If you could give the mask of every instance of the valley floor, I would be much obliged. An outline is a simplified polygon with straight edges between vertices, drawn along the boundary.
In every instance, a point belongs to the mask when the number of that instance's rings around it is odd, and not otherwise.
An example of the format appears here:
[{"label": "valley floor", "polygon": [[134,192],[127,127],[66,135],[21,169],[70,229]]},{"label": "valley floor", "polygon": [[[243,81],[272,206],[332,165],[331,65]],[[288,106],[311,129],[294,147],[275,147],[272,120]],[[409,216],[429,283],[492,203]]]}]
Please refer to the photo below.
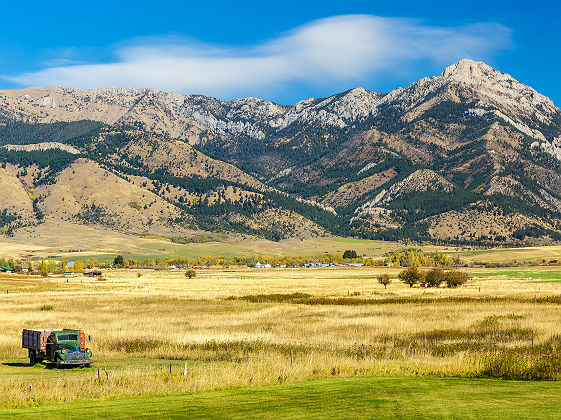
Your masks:
[{"label": "valley floor", "polygon": [[[0,274],[0,417],[14,416],[33,417],[39,413],[65,417],[139,417],[143,416],[242,417],[504,417],[533,418],[558,416],[561,386],[561,267],[469,269],[472,279],[459,289],[408,287],[396,279],[400,269],[384,267],[347,267],[343,268],[199,270],[195,278],[187,279],[183,270],[106,270],[100,280],[81,276],[53,277]],[[48,369],[40,364],[30,367],[21,342],[21,328],[84,328],[96,364],[86,369]],[[386,290],[375,279],[381,273],[389,274],[393,281]]]},{"label": "valley floor", "polygon": [[[288,239],[276,242],[254,237],[241,235],[224,235],[224,240],[199,243],[180,244],[156,237],[146,237],[118,232],[97,226],[77,224],[61,221],[49,220],[37,226],[18,229],[12,238],[0,234],[0,257],[13,258],[42,258],[48,256],[57,256],[69,260],[93,258],[99,260],[112,259],[121,253],[125,258],[148,259],[169,257],[194,258],[211,255],[225,257],[259,255],[282,255],[314,256],[324,252],[341,253],[350,247],[362,255],[378,257],[389,251],[399,249],[401,245],[394,242],[363,240],[335,237],[325,237],[302,239]],[[194,235],[208,235],[208,232],[193,232]]]},{"label": "valley floor", "polygon": [[[405,245],[395,242],[336,237],[324,237],[301,239],[288,239],[277,242],[243,235],[225,235],[222,240],[199,243],[180,244],[156,237],[146,237],[118,232],[97,226],[76,224],[68,222],[49,220],[37,226],[18,229],[12,238],[0,234],[0,258],[26,258],[33,259],[51,256],[72,261],[92,258],[100,261],[113,259],[118,255],[137,260],[172,257],[185,258],[196,258],[206,256],[226,257],[260,255],[285,255],[313,257],[326,252],[341,254],[347,249],[355,250],[360,256],[381,258],[385,253],[398,250]],[[535,263],[561,259],[561,245],[523,247],[515,248],[498,247],[487,249],[473,249],[469,247],[424,245],[419,247],[425,252],[439,252],[459,257],[462,261],[481,264],[490,263],[526,262]]]}]

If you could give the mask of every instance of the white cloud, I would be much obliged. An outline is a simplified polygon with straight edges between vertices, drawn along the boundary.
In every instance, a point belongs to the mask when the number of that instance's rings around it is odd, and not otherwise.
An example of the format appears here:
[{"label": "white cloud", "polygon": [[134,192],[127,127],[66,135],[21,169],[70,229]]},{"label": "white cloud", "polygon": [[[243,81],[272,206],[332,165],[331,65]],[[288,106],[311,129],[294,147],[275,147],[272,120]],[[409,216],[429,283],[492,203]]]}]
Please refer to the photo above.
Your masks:
[{"label": "white cloud", "polygon": [[427,61],[443,65],[468,57],[486,59],[510,44],[510,30],[498,24],[477,24],[458,27],[431,27],[412,19],[387,18],[368,15],[344,15],[313,21],[271,40],[257,45],[238,47],[212,45],[190,40],[155,38],[137,40],[116,50],[114,62],[88,64],[54,65],[38,71],[3,77],[8,80],[23,85],[63,85],[81,88],[94,88],[104,86],[150,87],[184,93],[203,93],[221,97],[245,96],[277,92],[294,84],[323,85],[334,83],[363,83],[383,73]]}]

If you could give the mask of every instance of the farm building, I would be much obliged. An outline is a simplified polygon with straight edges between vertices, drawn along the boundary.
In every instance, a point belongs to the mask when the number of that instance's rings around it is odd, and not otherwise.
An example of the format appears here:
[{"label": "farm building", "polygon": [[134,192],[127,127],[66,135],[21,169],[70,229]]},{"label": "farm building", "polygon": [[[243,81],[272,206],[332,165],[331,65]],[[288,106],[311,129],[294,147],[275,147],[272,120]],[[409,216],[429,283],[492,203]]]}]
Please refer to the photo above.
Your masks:
[{"label": "farm building", "polygon": [[13,272],[13,269],[12,269],[8,267],[0,267],[0,272]]},{"label": "farm building", "polygon": [[272,267],[271,264],[262,264],[259,262],[257,262],[255,266],[255,268],[270,268]]}]

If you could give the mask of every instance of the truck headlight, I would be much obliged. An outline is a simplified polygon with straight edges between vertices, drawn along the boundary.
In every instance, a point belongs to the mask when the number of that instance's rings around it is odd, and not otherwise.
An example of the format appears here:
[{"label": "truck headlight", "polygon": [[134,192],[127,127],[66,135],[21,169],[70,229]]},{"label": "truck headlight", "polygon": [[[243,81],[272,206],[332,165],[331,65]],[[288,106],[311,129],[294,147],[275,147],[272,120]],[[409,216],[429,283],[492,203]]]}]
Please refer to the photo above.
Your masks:
[{"label": "truck headlight", "polygon": [[64,354],[65,352],[66,354],[66,350],[64,349],[60,352]]}]

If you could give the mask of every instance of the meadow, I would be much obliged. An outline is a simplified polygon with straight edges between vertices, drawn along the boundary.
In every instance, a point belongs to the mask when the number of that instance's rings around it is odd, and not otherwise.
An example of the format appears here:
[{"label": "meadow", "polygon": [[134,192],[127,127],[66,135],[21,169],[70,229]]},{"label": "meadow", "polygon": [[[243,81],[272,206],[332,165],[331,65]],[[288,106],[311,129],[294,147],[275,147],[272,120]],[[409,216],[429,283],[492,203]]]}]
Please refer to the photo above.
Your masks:
[{"label": "meadow", "polygon": [[224,235],[222,239],[207,242],[182,244],[172,242],[169,238],[154,236],[142,236],[118,232],[94,226],[47,220],[39,225],[18,230],[13,238],[0,236],[0,257],[34,259],[49,256],[56,256],[68,260],[84,260],[91,258],[99,260],[112,259],[117,255],[122,255],[126,258],[149,259],[169,257],[194,258],[211,255],[224,257],[262,255],[286,255],[313,256],[323,252],[340,253],[349,248],[355,249],[360,255],[381,256],[386,252],[399,249],[401,245],[394,242],[331,237],[288,239],[277,242],[241,235]]},{"label": "meadow", "polygon": [[[415,387],[415,381],[444,385],[445,380],[458,386],[476,382],[482,387],[499,387],[506,380],[531,380],[519,389],[531,393],[541,389],[559,389],[557,382],[536,382],[561,378],[561,267],[467,269],[473,278],[458,289],[409,287],[396,279],[399,269],[383,267],[348,267],[340,268],[259,269],[241,268],[198,270],[197,277],[187,280],[183,270],[106,270],[101,279],[78,276],[52,276],[0,275],[0,409],[31,415],[35,407],[55,410],[58,403],[72,404],[78,409],[95,404],[112,404],[123,399],[167,397],[193,404],[214,392],[231,397],[261,389],[291,389],[302,394],[305,384],[349,387],[350,377],[367,387]],[[88,343],[94,354],[95,364],[90,368],[50,370],[41,365],[28,366],[27,353],[21,346],[21,328],[47,328],[51,327],[83,328],[92,339]],[[375,280],[379,273],[389,273],[393,281],[386,289]],[[403,404],[397,394],[394,404]]]}]

